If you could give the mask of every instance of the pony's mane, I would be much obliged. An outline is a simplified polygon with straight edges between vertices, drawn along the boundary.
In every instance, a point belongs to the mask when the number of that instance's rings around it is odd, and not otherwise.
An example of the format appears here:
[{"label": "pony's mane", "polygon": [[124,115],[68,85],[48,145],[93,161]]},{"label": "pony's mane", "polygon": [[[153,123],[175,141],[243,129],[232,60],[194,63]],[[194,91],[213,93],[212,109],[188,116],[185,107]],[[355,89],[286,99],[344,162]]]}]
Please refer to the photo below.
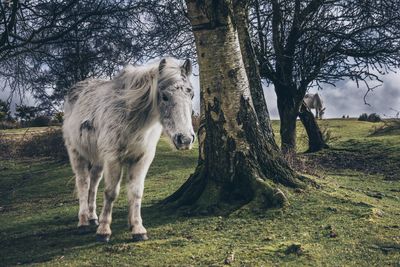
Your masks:
[{"label": "pony's mane", "polygon": [[161,60],[149,64],[137,66],[127,65],[113,80],[115,89],[120,91],[119,98],[124,101],[129,109],[129,120],[133,123],[141,124],[142,120],[147,120],[150,115],[157,109],[158,97],[157,88],[173,80],[181,77],[181,68],[178,60],[171,58],[165,58],[166,61],[161,70],[159,68]]},{"label": "pony's mane", "polygon": [[[141,128],[148,122],[154,121],[159,115],[158,108],[158,87],[163,88],[182,78],[182,72],[180,62],[174,58],[165,58],[165,64],[163,63],[160,71],[160,60],[145,65],[135,66],[129,65],[125,66],[123,70],[111,80],[88,79],[78,83],[71,89],[66,98],[64,105],[66,116],[70,113],[78,98],[83,98],[84,105],[90,105],[101,106],[103,119],[118,121],[118,124],[127,127],[134,126],[136,130]],[[91,92],[99,97],[95,102],[87,96],[87,92]],[[96,94],[99,87],[105,88],[105,90],[101,90]]]}]

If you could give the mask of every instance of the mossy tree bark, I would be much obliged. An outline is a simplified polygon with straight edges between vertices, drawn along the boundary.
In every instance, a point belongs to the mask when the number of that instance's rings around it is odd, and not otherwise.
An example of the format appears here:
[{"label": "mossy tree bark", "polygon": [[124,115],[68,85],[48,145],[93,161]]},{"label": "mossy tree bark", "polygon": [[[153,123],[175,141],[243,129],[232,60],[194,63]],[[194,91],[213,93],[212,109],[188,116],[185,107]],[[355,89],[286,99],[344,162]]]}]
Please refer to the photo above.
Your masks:
[{"label": "mossy tree bark", "polygon": [[309,147],[307,151],[308,152],[314,152],[319,151],[325,148],[329,148],[324,139],[321,131],[312,112],[310,110],[305,104],[304,102],[303,102],[300,108],[299,116],[301,121],[305,128],[308,136],[309,141],[308,143]]},{"label": "mossy tree bark", "polygon": [[253,104],[249,83],[242,58],[237,30],[233,22],[234,14],[232,2],[228,0],[187,0],[188,13],[194,33],[200,70],[202,114],[204,120],[200,139],[200,153],[198,165],[194,174],[172,195],[165,200],[164,204],[171,207],[189,207],[192,212],[219,213],[228,212],[245,204],[253,204],[260,207],[272,207],[281,206],[286,203],[286,198],[283,192],[279,187],[284,186],[294,187],[303,186],[296,174],[287,164],[274,144],[270,142],[261,129]]}]

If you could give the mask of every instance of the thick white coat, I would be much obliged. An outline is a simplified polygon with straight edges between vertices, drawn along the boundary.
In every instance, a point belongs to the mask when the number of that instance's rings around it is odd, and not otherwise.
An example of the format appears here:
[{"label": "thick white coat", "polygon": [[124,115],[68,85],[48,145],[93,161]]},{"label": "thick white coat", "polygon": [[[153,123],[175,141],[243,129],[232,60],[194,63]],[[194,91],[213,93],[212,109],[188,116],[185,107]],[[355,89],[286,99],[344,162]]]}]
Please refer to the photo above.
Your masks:
[{"label": "thick white coat", "polygon": [[[70,159],[71,165],[76,176],[76,183],[80,206],[78,228],[85,229],[90,223],[95,224],[100,223],[97,232],[98,236],[107,242],[111,234],[110,226],[111,222],[112,205],[119,192],[121,178],[125,168],[128,175],[129,222],[134,239],[140,240],[147,239],[146,230],[143,226],[140,211],[145,176],[154,157],[157,143],[164,128],[165,132],[173,141],[178,149],[190,149],[194,139],[194,135],[191,120],[193,90],[189,78],[191,71],[190,61],[186,61],[183,65],[173,58],[167,58],[149,65],[136,67],[128,66],[112,80],[86,80],[78,83],[72,88],[65,101],[65,114],[63,126],[63,135]],[[104,205],[99,220],[96,214],[96,194],[102,171],[105,180]]]}]

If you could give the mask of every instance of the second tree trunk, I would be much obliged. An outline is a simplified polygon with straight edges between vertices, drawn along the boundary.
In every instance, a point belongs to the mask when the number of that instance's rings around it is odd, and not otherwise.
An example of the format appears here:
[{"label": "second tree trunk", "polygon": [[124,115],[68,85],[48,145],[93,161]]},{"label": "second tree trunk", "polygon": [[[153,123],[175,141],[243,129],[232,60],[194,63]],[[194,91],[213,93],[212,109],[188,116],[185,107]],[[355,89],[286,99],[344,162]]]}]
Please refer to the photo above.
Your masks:
[{"label": "second tree trunk", "polygon": [[309,148],[308,148],[307,152],[315,152],[325,148],[329,148],[329,147],[325,142],[322,132],[313,114],[307,106],[303,102],[300,109],[299,116],[301,121],[303,125],[306,130],[308,138],[308,144]]}]

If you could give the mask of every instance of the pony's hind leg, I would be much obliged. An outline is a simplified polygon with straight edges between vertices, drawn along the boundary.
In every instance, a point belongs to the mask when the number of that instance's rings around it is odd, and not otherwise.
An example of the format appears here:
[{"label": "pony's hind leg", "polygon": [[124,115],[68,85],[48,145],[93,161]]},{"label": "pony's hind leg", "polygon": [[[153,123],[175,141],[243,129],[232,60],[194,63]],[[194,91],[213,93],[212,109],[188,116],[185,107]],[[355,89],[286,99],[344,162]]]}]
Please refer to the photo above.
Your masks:
[{"label": "pony's hind leg", "polygon": [[89,223],[92,225],[98,225],[98,217],[96,213],[96,199],[98,186],[101,179],[102,167],[103,166],[95,165],[90,169],[90,183],[88,199],[89,217]]},{"label": "pony's hind leg", "polygon": [[121,164],[116,161],[112,162],[106,162],[104,166],[104,180],[105,184],[104,197],[104,202],[101,214],[99,220],[99,225],[97,229],[97,237],[98,241],[104,242],[108,242],[110,238],[111,234],[111,230],[110,225],[112,221],[112,212],[113,202],[117,197],[119,193],[120,188],[121,174]]},{"label": "pony's hind leg", "polygon": [[80,155],[75,149],[71,149],[69,152],[71,165],[76,177],[76,185],[77,193],[79,200],[79,208],[78,219],[79,217],[78,227],[81,233],[84,233],[88,231],[89,221],[88,195],[90,181],[89,178],[89,161]]}]

